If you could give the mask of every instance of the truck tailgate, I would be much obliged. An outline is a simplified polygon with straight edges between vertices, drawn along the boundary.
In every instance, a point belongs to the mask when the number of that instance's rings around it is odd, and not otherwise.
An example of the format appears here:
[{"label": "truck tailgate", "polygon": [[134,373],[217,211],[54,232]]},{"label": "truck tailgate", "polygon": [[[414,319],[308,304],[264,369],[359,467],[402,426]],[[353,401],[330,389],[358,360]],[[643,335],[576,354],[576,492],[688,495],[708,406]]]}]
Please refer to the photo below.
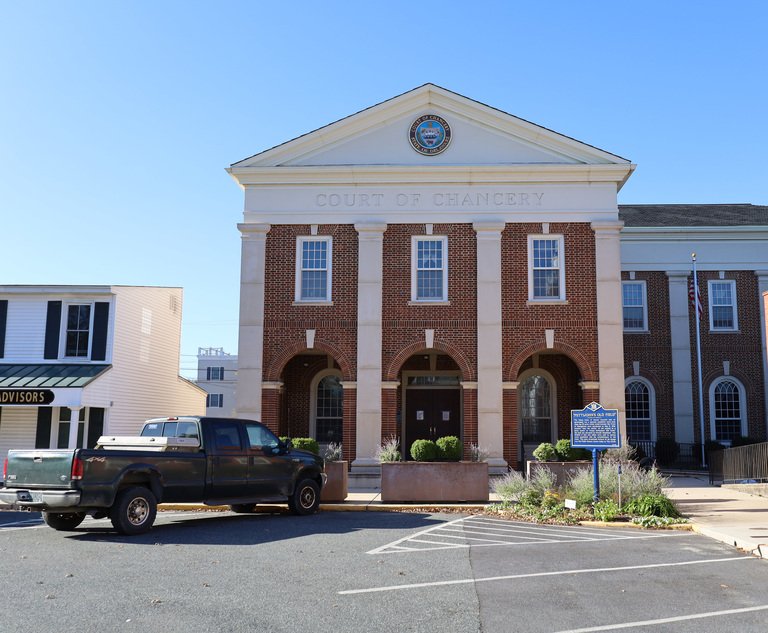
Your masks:
[{"label": "truck tailgate", "polygon": [[69,488],[74,450],[11,450],[8,455],[6,486],[10,488],[18,487],[25,488]]}]

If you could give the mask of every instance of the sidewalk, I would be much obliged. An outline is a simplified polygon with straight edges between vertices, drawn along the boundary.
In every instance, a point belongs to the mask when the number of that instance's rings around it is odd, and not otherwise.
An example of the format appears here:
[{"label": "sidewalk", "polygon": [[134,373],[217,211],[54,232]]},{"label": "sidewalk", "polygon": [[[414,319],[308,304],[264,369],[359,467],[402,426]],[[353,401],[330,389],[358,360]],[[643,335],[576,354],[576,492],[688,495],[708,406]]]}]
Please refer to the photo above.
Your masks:
[{"label": "sidewalk", "polygon": [[710,486],[706,475],[670,475],[671,486],[664,491],[677,505],[683,515],[689,518],[695,531],[750,553],[768,558],[768,497],[751,495],[734,488]]}]

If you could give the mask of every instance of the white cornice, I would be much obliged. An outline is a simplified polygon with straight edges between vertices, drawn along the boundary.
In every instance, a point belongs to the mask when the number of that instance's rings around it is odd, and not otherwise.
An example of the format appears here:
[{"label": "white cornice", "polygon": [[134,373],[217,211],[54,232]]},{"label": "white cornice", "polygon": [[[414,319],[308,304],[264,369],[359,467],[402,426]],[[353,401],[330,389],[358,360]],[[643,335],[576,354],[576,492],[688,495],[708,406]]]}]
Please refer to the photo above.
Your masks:
[{"label": "white cornice", "polygon": [[463,165],[347,166],[256,167],[232,167],[227,170],[241,186],[247,186],[356,185],[449,184],[475,185],[507,183],[602,183],[613,182],[620,188],[635,168],[631,164],[579,165],[545,164],[524,164],[520,165],[489,165],[467,166]]}]

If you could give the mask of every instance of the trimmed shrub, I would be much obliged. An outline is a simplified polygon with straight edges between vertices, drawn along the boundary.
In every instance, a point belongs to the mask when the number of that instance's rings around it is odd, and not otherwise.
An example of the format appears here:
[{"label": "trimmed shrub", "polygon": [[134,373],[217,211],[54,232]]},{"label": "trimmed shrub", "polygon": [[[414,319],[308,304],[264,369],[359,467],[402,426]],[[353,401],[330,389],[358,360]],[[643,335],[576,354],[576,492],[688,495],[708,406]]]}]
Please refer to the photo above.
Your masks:
[{"label": "trimmed shrub", "polygon": [[534,458],[539,461],[548,461],[552,459],[555,455],[555,447],[550,443],[541,443],[532,453]]},{"label": "trimmed shrub", "polygon": [[416,461],[433,461],[437,458],[439,451],[437,446],[433,440],[420,439],[413,442],[410,449],[410,456]]},{"label": "trimmed shrub", "polygon": [[319,455],[319,446],[318,442],[314,439],[310,438],[301,438],[292,438],[291,443],[294,448],[308,451],[315,454],[315,455]]},{"label": "trimmed shrub", "polygon": [[437,439],[436,443],[439,453],[439,458],[449,461],[460,461],[462,457],[463,447],[461,440],[455,436],[446,436]]},{"label": "trimmed shrub", "polygon": [[571,461],[571,447],[569,439],[561,439],[556,442],[554,447],[556,456],[558,460],[563,461]]}]

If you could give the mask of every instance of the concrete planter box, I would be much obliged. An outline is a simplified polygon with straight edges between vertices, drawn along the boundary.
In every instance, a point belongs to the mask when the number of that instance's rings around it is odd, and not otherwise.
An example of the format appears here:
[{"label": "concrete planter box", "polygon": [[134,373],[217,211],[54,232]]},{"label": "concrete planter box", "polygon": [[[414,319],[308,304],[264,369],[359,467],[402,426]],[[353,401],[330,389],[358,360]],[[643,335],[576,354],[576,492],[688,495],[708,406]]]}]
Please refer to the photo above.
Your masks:
[{"label": "concrete planter box", "polygon": [[580,471],[585,470],[589,470],[592,466],[592,461],[582,461],[566,462],[548,461],[544,462],[538,461],[527,461],[526,477],[530,480],[535,475],[536,471],[545,468],[551,471],[556,477],[556,486],[561,487],[567,485],[571,477]]},{"label": "concrete planter box", "polygon": [[327,475],[327,481],[321,492],[321,502],[343,502],[346,498],[348,494],[348,461],[327,461],[325,464],[325,471]]},{"label": "concrete planter box", "polygon": [[386,462],[381,464],[381,502],[444,502],[489,501],[489,481],[488,464],[484,462]]}]

